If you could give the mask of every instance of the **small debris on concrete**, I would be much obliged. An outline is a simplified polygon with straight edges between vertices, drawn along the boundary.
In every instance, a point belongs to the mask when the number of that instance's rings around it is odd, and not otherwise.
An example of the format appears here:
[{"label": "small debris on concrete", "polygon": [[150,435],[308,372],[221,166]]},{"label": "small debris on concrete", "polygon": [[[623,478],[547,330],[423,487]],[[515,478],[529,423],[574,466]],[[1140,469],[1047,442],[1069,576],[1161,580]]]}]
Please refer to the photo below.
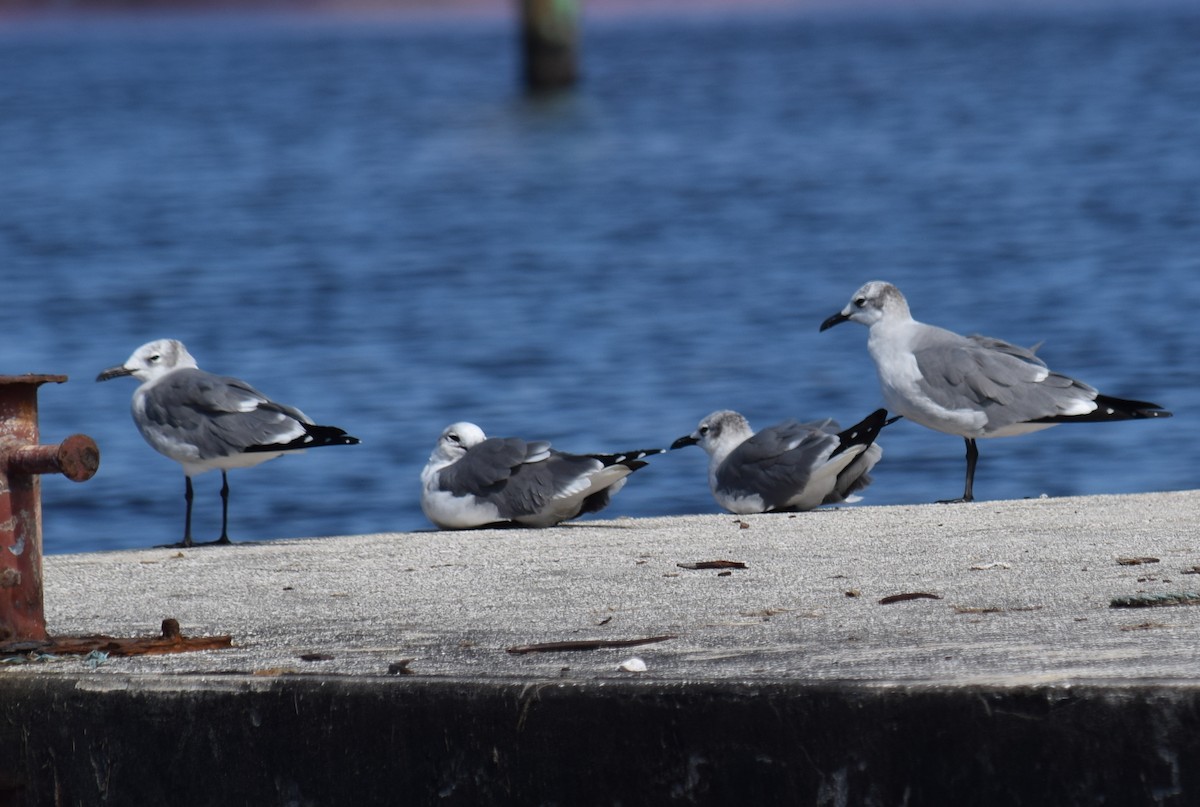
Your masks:
[{"label": "small debris on concrete", "polygon": [[1177,593],[1143,594],[1126,597],[1113,598],[1110,603],[1110,608],[1163,607],[1193,605],[1200,605],[1200,592],[1175,592]]},{"label": "small debris on concrete", "polygon": [[0,657],[0,665],[23,664],[37,662],[55,662],[63,660],[58,656],[51,654],[30,652],[28,653],[21,653],[9,656]]},{"label": "small debris on concrete", "polygon": [[740,616],[751,618],[756,618],[768,619],[776,615],[787,613],[793,610],[788,608],[768,608],[770,607],[756,610],[739,612]]},{"label": "small debris on concrete", "polygon": [[1007,607],[991,606],[954,606],[955,613],[962,614],[985,614],[1019,612],[1026,612],[1042,610],[1043,606],[1039,605],[1032,606]]},{"label": "small debris on concrete", "polygon": [[1147,557],[1118,557],[1116,561],[1118,565],[1128,566],[1159,563],[1161,559],[1145,556]]},{"label": "small debris on concrete", "polygon": [[551,652],[593,650],[598,649],[628,647],[661,642],[677,638],[674,634],[660,636],[620,640],[599,639],[595,640],[574,640],[539,643],[510,647],[506,651],[513,654],[525,654],[535,652]]},{"label": "small debris on concrete", "polygon": [[985,563],[975,564],[969,567],[969,571],[979,571],[1002,570],[1011,569],[1011,564],[1004,562],[989,562]]},{"label": "small debris on concrete", "polygon": [[406,658],[389,664],[388,670],[388,674],[393,675],[411,675],[415,672],[408,666],[416,659],[412,658]]},{"label": "small debris on concrete", "polygon": [[323,653],[306,653],[299,656],[300,660],[308,662],[326,661],[334,659],[334,655]]},{"label": "small debris on concrete", "polygon": [[98,650],[93,650],[81,659],[82,665],[93,671],[108,661],[108,653]]},{"label": "small debris on concrete", "polygon": [[626,672],[639,673],[646,672],[648,668],[645,662],[641,658],[633,657],[619,664],[619,670]]},{"label": "small debris on concrete", "polygon": [[943,598],[935,594],[924,592],[910,592],[886,596],[877,601],[882,605],[888,605],[896,603],[920,599],[926,599],[939,600]]},{"label": "small debris on concrete", "polygon": [[691,563],[676,563],[677,567],[691,570],[714,569],[746,569],[747,565],[743,562],[721,559],[716,560],[706,561]]}]

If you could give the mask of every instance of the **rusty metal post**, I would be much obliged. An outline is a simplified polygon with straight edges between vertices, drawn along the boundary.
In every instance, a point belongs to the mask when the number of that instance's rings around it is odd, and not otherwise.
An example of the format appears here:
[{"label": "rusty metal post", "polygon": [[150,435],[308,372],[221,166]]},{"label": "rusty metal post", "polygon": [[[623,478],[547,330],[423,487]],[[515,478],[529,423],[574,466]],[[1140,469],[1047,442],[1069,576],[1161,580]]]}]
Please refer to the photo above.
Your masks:
[{"label": "rusty metal post", "polygon": [[42,641],[47,638],[43,603],[40,474],[59,473],[74,481],[84,481],[92,477],[99,466],[99,452],[93,440],[85,435],[72,435],[58,445],[38,445],[37,388],[45,383],[64,383],[68,377],[61,375],[32,375],[0,376],[0,643],[16,640]]},{"label": "rusty metal post", "polygon": [[559,89],[573,86],[578,80],[578,12],[577,0],[520,0],[524,79],[527,89],[534,91]]}]

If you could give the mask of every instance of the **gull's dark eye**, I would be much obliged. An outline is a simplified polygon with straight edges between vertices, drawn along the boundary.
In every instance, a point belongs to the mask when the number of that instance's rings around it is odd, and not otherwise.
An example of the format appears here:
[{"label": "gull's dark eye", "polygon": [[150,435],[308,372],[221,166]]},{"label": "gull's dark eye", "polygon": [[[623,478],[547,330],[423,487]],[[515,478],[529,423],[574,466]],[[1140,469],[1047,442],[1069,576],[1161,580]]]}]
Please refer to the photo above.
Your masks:
[{"label": "gull's dark eye", "polygon": [[701,426],[698,430],[699,434],[702,436],[706,435],[709,431],[709,426]]},{"label": "gull's dark eye", "polygon": [[454,433],[450,433],[446,435],[448,441],[457,444],[461,443],[460,437]]},{"label": "gull's dark eye", "polygon": [[161,356],[158,354],[154,354],[147,359],[151,363],[155,363],[161,360]]},{"label": "gull's dark eye", "polygon": [[859,297],[854,300],[854,305],[860,308],[864,306],[867,302],[865,297]]}]

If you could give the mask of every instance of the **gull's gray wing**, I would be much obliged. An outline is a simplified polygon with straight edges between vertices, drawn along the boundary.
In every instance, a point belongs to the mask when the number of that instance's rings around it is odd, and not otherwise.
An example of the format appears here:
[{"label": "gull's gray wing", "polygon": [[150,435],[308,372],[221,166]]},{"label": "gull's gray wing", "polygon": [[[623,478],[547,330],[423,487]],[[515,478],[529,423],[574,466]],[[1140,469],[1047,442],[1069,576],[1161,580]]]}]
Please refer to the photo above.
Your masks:
[{"label": "gull's gray wing", "polygon": [[518,438],[489,438],[472,447],[458,460],[440,471],[439,484],[441,488],[456,496],[469,495],[500,504],[508,495],[506,491],[514,475],[525,469],[541,463],[546,457],[550,444],[543,441],[527,442]]},{"label": "gull's gray wing", "polygon": [[807,423],[789,420],[757,432],[732,451],[717,470],[715,480],[718,488],[734,496],[759,496],[766,507],[771,509],[782,507],[790,497],[806,486],[814,469],[820,466],[839,445],[836,422],[829,420]]},{"label": "gull's gray wing", "polygon": [[141,401],[141,418],[134,412],[140,428],[151,430],[168,442],[194,446],[200,460],[228,456],[261,446],[288,443],[305,433],[304,425],[313,423],[298,409],[273,402],[244,382],[233,378],[217,376],[197,369],[186,368],[174,371],[149,387]]},{"label": "gull's gray wing", "polygon": [[502,489],[487,497],[499,510],[502,517],[509,520],[541,513],[552,499],[586,487],[586,477],[603,466],[600,461],[592,457],[575,455],[551,450],[549,456],[544,461],[522,465],[515,470]]},{"label": "gull's gray wing", "polygon": [[946,409],[983,411],[988,417],[987,430],[992,431],[1011,425],[1054,416],[1077,405],[1079,401],[1095,399],[1096,390],[1081,382],[1048,370],[1044,362],[1029,350],[998,339],[976,335],[964,337],[942,329],[929,327],[915,344],[913,351],[921,377],[917,384],[929,398]]},{"label": "gull's gray wing", "polygon": [[[622,465],[633,471],[646,465],[640,458],[652,453],[660,453],[659,449],[618,454],[579,455],[551,450],[547,442],[526,443],[516,438],[491,438],[473,448],[461,459],[441,472],[441,486],[457,495],[468,493],[495,506],[501,518],[507,521],[546,514],[553,502],[587,490],[596,472],[611,465]],[[613,486],[607,486],[580,500],[578,509],[564,517],[573,518],[581,514],[599,511],[609,503]]]}]

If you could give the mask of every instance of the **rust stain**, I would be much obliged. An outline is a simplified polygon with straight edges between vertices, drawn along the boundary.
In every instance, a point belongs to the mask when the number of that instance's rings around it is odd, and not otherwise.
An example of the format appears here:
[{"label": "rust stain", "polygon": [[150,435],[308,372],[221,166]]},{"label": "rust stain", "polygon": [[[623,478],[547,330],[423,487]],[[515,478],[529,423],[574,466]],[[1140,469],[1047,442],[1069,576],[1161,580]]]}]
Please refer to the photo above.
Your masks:
[{"label": "rust stain", "polygon": [[232,637],[227,635],[187,637],[182,634],[177,619],[163,619],[161,636],[120,638],[103,635],[93,635],[73,637],[52,637],[43,642],[23,641],[0,645],[0,653],[11,652],[36,652],[57,655],[86,655],[95,651],[118,657],[122,656],[151,655],[232,648]]}]

